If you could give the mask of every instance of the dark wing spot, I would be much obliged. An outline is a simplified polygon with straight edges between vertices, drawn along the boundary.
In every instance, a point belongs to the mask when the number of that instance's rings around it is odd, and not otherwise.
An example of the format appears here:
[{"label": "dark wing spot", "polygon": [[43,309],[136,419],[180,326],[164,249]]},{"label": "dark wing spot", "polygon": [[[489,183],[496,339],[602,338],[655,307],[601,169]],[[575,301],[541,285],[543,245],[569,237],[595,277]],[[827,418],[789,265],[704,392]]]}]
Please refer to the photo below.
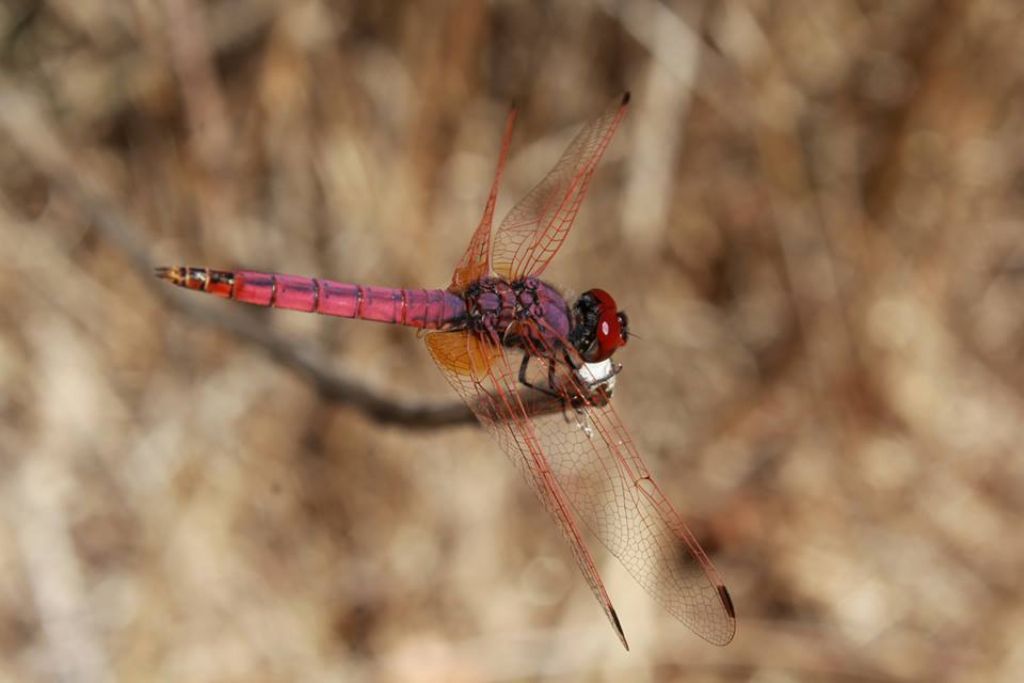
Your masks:
[{"label": "dark wing spot", "polygon": [[731,597],[724,585],[720,585],[718,588],[719,595],[727,612],[731,618],[735,619],[735,612]]},{"label": "dark wing spot", "polygon": [[625,637],[623,627],[622,629],[621,623],[615,610],[610,604],[608,608],[615,628],[625,649],[629,651],[628,643]]}]

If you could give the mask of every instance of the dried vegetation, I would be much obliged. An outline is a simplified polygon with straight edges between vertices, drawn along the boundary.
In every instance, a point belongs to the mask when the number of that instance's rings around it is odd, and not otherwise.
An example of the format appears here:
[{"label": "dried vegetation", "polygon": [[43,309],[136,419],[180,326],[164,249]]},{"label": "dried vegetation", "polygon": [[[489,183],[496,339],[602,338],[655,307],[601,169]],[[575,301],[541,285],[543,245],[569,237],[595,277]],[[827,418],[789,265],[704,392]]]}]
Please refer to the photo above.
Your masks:
[{"label": "dried vegetation", "polygon": [[[9,0],[0,6],[0,678],[25,681],[610,680],[1024,680],[1024,542],[1024,312],[1024,10],[1018,1],[806,2],[389,3],[162,0]],[[154,263],[271,269],[378,285],[443,285],[481,212],[508,102],[523,107],[499,214],[545,172],[577,125],[630,88],[635,102],[596,179],[572,237],[548,276],[570,292],[603,285],[619,298],[641,338],[624,350],[616,401],[663,486],[680,507],[728,580],[740,617],[738,638],[724,650],[705,645],[660,611],[610,558],[602,566],[635,651],[622,653],[551,523],[492,443],[468,424],[413,332],[230,304],[166,288],[148,276]]]}]

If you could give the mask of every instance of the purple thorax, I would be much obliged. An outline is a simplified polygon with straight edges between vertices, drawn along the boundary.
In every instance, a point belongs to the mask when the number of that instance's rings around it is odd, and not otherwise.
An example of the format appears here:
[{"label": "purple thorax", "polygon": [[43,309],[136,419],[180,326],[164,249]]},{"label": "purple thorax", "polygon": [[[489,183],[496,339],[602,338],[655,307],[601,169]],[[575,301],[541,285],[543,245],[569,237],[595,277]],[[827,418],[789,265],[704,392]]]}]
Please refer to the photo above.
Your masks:
[{"label": "purple thorax", "polygon": [[568,337],[570,329],[571,313],[564,299],[552,286],[532,276],[511,282],[498,278],[486,277],[471,285],[464,294],[467,308],[469,330],[488,335],[505,345],[521,347],[536,355],[551,355],[546,350],[560,348]]}]

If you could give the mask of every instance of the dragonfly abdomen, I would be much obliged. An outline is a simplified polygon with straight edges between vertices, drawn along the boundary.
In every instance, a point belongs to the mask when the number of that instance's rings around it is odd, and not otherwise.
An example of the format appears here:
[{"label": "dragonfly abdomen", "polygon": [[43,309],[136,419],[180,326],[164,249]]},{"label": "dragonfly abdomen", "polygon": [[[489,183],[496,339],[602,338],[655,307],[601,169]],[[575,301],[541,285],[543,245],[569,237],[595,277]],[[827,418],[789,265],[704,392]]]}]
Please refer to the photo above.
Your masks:
[{"label": "dragonfly abdomen", "polygon": [[349,318],[355,318],[428,329],[446,329],[462,325],[466,318],[466,307],[462,297],[440,289],[409,289],[367,286],[282,274],[251,271],[228,271],[194,267],[165,267],[156,269],[156,275],[179,286],[257,305]]}]

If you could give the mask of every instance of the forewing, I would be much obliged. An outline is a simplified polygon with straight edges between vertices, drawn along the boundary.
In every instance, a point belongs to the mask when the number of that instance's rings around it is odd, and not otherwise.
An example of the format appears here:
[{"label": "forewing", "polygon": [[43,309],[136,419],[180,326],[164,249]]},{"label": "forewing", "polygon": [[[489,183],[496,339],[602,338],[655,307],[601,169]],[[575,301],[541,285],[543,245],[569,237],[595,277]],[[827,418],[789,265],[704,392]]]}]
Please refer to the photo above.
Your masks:
[{"label": "forewing", "polygon": [[622,628],[590,553],[581,535],[565,492],[553,475],[532,420],[523,401],[516,375],[503,348],[495,341],[488,341],[464,331],[431,333],[426,336],[426,343],[434,359],[449,382],[466,402],[533,489],[568,541],[575,560],[623,644],[628,649]]},{"label": "forewing", "polygon": [[674,616],[707,641],[723,646],[732,640],[735,630],[735,615],[729,594],[702,548],[653,479],[615,410],[608,401],[590,401],[586,386],[566,363],[557,365],[556,385],[567,397],[576,396],[580,408],[569,421],[560,413],[534,414],[533,429],[554,475],[581,522],[594,534],[648,592]]},{"label": "forewing", "polygon": [[458,292],[463,291],[467,286],[490,273],[490,251],[492,223],[500,182],[507,160],[513,128],[517,115],[517,110],[514,106],[508,113],[495,174],[482,218],[472,237],[466,252],[454,272],[450,290]]},{"label": "forewing", "polygon": [[491,262],[492,270],[511,281],[527,276],[540,274],[561,246],[570,231],[597,165],[625,113],[629,97],[627,93],[619,104],[581,130],[546,177],[514,206],[495,233]]}]

